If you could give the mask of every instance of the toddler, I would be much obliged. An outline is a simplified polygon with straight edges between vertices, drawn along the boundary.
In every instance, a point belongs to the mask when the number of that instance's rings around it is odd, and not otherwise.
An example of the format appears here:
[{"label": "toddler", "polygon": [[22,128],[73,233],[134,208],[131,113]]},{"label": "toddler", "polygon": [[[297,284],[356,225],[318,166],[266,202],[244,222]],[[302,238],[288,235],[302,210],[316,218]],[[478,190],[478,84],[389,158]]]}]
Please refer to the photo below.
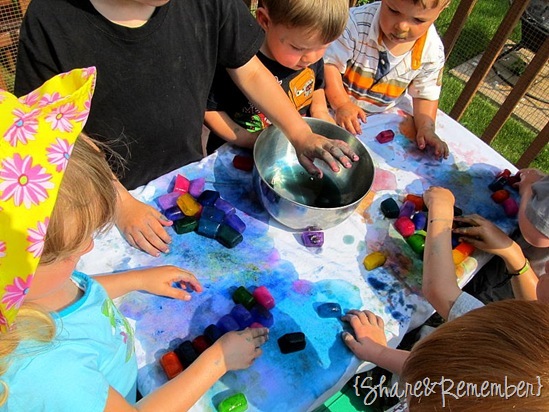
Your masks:
[{"label": "toddler", "polygon": [[356,134],[361,133],[360,121],[366,122],[367,113],[381,112],[398,104],[407,93],[413,98],[413,121],[417,146],[422,150],[431,145],[437,157],[448,157],[448,146],[435,134],[435,122],[441,86],[441,80],[444,63],[444,52],[442,43],[433,24],[450,0],[383,0],[351,9],[347,26],[341,37],[330,45],[325,54],[326,94],[329,104],[334,111],[337,124]]},{"label": "toddler", "polygon": [[[256,10],[256,20],[265,32],[265,38],[257,56],[276,78],[300,114],[334,122],[332,117],[329,113],[324,92],[324,64],[322,57],[329,43],[339,37],[345,26],[348,16],[348,4],[346,0],[263,0],[260,7]],[[208,110],[205,116],[205,123],[212,132],[208,138],[207,151],[211,153],[226,141],[242,147],[251,148],[260,132],[271,123],[266,116],[256,108],[231,80],[226,70],[218,69],[208,101]]]}]

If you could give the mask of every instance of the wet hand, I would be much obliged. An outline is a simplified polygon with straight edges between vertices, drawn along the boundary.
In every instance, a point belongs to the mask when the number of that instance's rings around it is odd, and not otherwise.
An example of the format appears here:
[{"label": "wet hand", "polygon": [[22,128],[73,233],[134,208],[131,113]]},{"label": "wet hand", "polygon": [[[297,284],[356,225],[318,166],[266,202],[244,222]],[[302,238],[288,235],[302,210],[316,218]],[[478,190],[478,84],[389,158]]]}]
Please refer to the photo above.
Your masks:
[{"label": "wet hand", "polygon": [[338,125],[344,128],[354,135],[362,134],[361,121],[366,123],[367,119],[366,112],[358,106],[353,103],[349,101],[349,102],[342,105],[338,107],[335,111],[335,120]]},{"label": "wet hand", "polygon": [[269,339],[269,330],[266,328],[247,328],[244,330],[230,332],[222,336],[218,341],[221,346],[225,363],[226,370],[236,370],[248,368],[262,353],[261,346]]},{"label": "wet hand", "polygon": [[508,235],[491,222],[484,218],[478,215],[472,215],[468,216],[456,217],[453,219],[464,227],[453,228],[453,232],[460,236],[460,241],[464,241],[481,250],[503,257],[510,253],[510,249],[514,242]]},{"label": "wet hand", "polygon": [[349,310],[342,318],[342,320],[348,322],[353,329],[354,335],[348,332],[343,332],[342,339],[352,352],[360,359],[373,362],[375,363],[377,358],[387,346],[387,341],[385,336],[383,319],[372,312],[367,310],[362,311],[356,310]]},{"label": "wet hand", "polygon": [[294,145],[298,160],[303,167],[312,175],[322,178],[323,174],[321,170],[313,163],[316,158],[323,160],[329,166],[332,171],[337,172],[340,170],[339,166],[340,164],[347,168],[352,167],[352,161],[355,162],[359,160],[358,156],[351,148],[348,144],[340,140],[333,140],[315,133],[311,133],[311,135],[300,143]]},{"label": "wet hand", "polygon": [[434,155],[438,158],[442,158],[446,159],[449,155],[449,149],[447,144],[430,128],[422,128],[417,130],[416,141],[417,145],[420,150],[424,150],[428,146],[432,147],[434,151]]},{"label": "wet hand", "polygon": [[203,289],[201,284],[192,273],[188,271],[175,266],[167,265],[139,270],[137,273],[140,278],[141,287],[139,289],[158,295],[187,301],[191,299],[191,293],[188,291],[201,292]]},{"label": "wet hand", "polygon": [[518,190],[520,195],[523,196],[526,190],[529,190],[533,184],[543,178],[545,174],[539,170],[532,168],[525,168],[527,169],[522,169],[518,171],[518,175],[520,178],[519,182],[516,183],[515,186]]},{"label": "wet hand", "polygon": [[169,245],[171,238],[165,230],[165,226],[170,226],[174,223],[167,219],[157,210],[153,207],[139,201],[128,194],[121,198],[117,210],[115,221],[117,227],[130,245],[151,255],[157,257],[162,253],[169,253]]}]

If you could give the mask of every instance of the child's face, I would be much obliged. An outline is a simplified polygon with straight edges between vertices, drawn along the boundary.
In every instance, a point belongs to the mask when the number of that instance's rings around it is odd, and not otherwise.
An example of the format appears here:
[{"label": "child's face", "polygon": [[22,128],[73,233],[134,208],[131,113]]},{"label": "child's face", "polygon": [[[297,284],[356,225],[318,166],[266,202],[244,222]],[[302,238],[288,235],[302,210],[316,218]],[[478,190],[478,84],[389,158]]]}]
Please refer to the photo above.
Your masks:
[{"label": "child's face", "polygon": [[312,33],[308,30],[303,28],[289,28],[280,24],[274,25],[270,23],[265,30],[265,39],[261,51],[268,57],[275,60],[282,65],[293,70],[301,70],[316,62],[322,58],[329,44],[323,43],[318,34]]},{"label": "child's face", "polygon": [[390,48],[399,44],[414,42],[426,33],[429,28],[437,18],[446,5],[442,0],[440,0],[438,7],[424,9],[421,4],[414,4],[412,0],[382,0],[380,15],[380,26],[386,46]]}]

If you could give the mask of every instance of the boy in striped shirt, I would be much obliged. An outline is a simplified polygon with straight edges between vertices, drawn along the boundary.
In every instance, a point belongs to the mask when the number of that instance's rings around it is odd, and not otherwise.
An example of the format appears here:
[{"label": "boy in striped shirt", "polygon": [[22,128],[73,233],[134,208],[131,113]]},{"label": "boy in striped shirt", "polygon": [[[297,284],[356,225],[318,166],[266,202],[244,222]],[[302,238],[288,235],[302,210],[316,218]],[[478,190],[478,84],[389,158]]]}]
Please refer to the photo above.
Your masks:
[{"label": "boy in striped shirt", "polygon": [[340,38],[330,45],[324,57],[325,64],[326,96],[335,114],[336,123],[355,134],[361,133],[360,121],[366,122],[367,114],[382,112],[402,102],[407,93],[412,97],[413,121],[416,131],[416,143],[421,150],[431,145],[436,157],[448,158],[448,146],[435,134],[435,121],[441,86],[441,80],[444,63],[444,48],[433,24],[450,0],[383,0],[351,9],[346,29]]}]

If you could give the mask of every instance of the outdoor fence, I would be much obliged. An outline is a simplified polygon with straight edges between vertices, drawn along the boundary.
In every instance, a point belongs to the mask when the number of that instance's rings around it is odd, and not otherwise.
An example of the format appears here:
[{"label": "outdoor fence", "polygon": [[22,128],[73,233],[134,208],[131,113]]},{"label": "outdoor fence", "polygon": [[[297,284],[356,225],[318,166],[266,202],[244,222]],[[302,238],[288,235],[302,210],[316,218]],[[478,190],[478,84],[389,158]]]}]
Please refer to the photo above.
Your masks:
[{"label": "outdoor fence", "polygon": [[[445,45],[447,57],[440,108],[488,143],[509,160],[519,167],[532,166],[549,172],[549,150],[547,146],[549,135],[549,67],[547,63],[549,54],[549,0],[453,0],[435,23]],[[21,20],[30,0],[0,0],[0,88],[13,90],[18,38]],[[253,11],[257,6],[258,0],[245,0]],[[350,0],[350,5],[366,3],[372,0]]]}]

